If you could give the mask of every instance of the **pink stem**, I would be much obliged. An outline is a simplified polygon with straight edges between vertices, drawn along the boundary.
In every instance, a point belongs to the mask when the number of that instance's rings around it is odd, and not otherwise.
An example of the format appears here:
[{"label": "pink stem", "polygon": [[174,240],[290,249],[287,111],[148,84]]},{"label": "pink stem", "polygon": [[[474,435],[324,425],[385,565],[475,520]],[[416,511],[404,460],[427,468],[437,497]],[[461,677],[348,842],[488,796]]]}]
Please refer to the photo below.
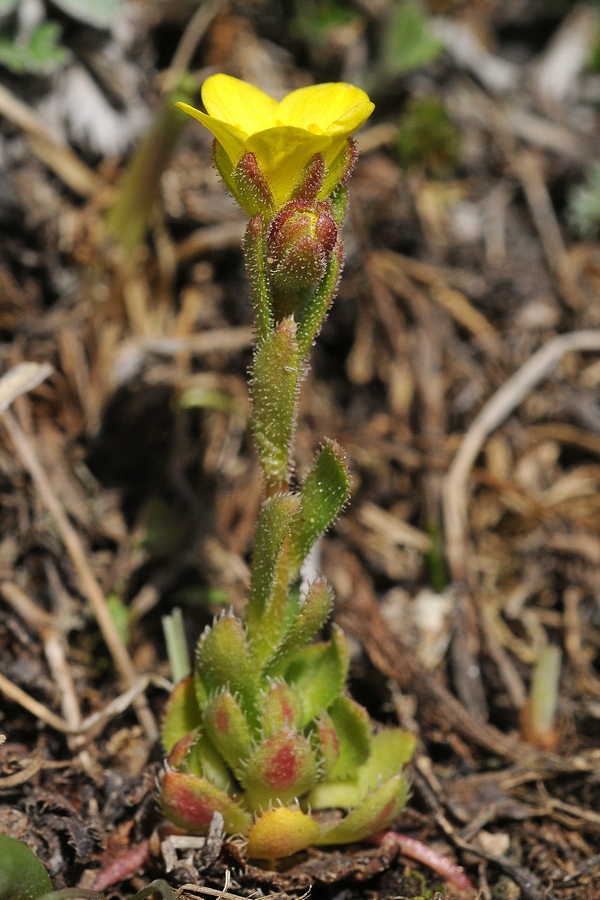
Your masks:
[{"label": "pink stem", "polygon": [[450,860],[420,841],[393,831],[386,831],[372,836],[369,841],[379,846],[386,844],[398,844],[403,855],[423,864],[444,878],[456,887],[462,890],[474,890],[474,886],[462,870]]},{"label": "pink stem", "polygon": [[115,860],[106,867],[100,870],[96,876],[92,888],[97,891],[102,891],[111,886],[132,876],[149,861],[149,843],[147,840],[119,854]]}]

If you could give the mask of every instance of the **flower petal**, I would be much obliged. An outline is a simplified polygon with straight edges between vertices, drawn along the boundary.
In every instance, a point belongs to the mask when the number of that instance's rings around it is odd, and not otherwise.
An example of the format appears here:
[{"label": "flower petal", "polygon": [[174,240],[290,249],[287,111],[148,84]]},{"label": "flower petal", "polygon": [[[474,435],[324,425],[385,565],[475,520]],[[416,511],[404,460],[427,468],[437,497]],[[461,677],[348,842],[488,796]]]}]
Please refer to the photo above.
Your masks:
[{"label": "flower petal", "polygon": [[247,139],[247,134],[230,124],[208,115],[186,103],[179,102],[175,104],[184,111],[202,123],[213,135],[222,146],[234,166],[243,155],[245,142]]},{"label": "flower petal", "polygon": [[321,132],[331,134],[334,125],[333,133],[340,134],[341,130],[347,136],[367,119],[375,107],[366,93],[360,89],[345,83],[326,83],[298,89],[289,94],[279,103],[276,113],[277,119],[285,124],[307,129],[312,131],[315,127]]},{"label": "flower petal", "polygon": [[245,150],[254,152],[273,195],[277,206],[283,205],[289,198],[301,173],[311,157],[320,152],[325,152],[331,143],[331,138],[325,134],[315,135],[301,128],[286,126],[281,126],[268,129],[252,135],[246,141]]},{"label": "flower petal", "polygon": [[208,113],[213,117],[229,124],[241,131],[251,134],[274,127],[276,123],[275,116],[278,105],[277,101],[253,85],[228,75],[219,73],[210,77],[204,82],[201,93],[203,102]]}]

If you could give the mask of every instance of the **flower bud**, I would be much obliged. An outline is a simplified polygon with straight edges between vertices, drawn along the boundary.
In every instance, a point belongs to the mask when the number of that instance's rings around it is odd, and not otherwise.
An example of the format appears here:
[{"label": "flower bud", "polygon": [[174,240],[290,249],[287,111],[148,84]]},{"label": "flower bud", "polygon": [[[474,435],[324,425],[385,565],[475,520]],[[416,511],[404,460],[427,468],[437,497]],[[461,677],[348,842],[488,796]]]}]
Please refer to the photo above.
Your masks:
[{"label": "flower bud", "polygon": [[289,309],[287,304],[295,305],[306,291],[314,288],[325,275],[329,258],[338,241],[338,228],[334,220],[328,203],[294,200],[285,205],[272,220],[267,237],[267,259],[271,283],[277,300],[286,304],[280,314],[288,314],[294,309]]}]

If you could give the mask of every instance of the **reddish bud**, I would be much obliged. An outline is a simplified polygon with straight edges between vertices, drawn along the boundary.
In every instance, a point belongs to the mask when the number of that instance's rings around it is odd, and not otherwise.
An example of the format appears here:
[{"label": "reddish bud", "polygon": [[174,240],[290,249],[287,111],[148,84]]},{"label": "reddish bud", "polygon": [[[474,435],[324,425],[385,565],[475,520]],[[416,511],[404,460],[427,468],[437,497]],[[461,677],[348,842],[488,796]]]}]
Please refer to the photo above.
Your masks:
[{"label": "reddish bud", "polygon": [[267,237],[267,249],[271,283],[279,299],[298,300],[307,289],[314,288],[325,274],[329,258],[338,241],[338,228],[334,220],[328,203],[293,200],[281,209],[272,220]]}]

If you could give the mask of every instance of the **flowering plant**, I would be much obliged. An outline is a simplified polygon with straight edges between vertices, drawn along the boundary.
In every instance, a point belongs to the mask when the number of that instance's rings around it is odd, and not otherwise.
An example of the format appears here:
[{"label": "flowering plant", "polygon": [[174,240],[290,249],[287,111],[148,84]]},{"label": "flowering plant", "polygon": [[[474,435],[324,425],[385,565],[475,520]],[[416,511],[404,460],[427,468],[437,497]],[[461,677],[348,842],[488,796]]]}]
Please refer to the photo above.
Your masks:
[{"label": "flowering plant", "polygon": [[360,89],[344,84],[326,84],[296,90],[278,103],[253,86],[221,74],[206,80],[202,94],[207,113],[180,104],[215,135],[214,159],[226,185],[250,217],[243,243],[255,311],[256,347],[252,374],[253,429],[264,477],[265,497],[256,530],[248,604],[243,622],[229,611],[215,620],[198,641],[194,673],[176,685],[167,708],[162,735],[168,758],[158,797],[164,814],[177,826],[196,833],[206,832],[215,811],[222,813],[226,833],[246,836],[248,853],[254,858],[277,859],[316,844],[335,844],[361,840],[389,826],[404,806],[409,788],[403,770],[414,750],[414,737],[398,729],[374,730],[367,712],[346,694],[350,652],[343,631],[333,624],[330,640],[313,641],[331,614],[333,596],[326,582],[318,577],[303,595],[299,575],[310,549],[341,511],[349,496],[349,476],[342,448],[327,439],[301,485],[291,485],[292,451],[299,387],[307,369],[307,356],[333,299],[342,264],[341,227],[346,207],[346,183],[358,155],[350,134],[368,118],[374,106]]}]

